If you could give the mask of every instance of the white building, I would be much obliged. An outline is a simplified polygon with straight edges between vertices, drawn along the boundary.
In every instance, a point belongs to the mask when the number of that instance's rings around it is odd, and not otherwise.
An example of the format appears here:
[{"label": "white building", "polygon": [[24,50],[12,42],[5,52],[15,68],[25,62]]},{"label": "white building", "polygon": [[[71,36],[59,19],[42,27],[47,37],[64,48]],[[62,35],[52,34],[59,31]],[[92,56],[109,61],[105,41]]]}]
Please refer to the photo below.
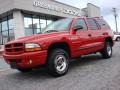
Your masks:
[{"label": "white building", "polygon": [[[59,19],[66,17],[72,18],[73,17],[81,16],[81,11],[80,9],[69,5],[64,4],[54,0],[4,0],[0,0],[1,4],[0,2],[0,48],[2,48],[4,44],[10,41],[21,37],[28,36],[39,33],[45,27],[50,23]],[[95,8],[97,7],[91,4],[88,4],[88,7],[82,11],[85,11],[86,9],[85,15],[91,16],[95,16],[97,13],[97,16],[100,16],[99,8]],[[92,11],[94,10],[95,12]]]},{"label": "white building", "polygon": [[89,3],[88,3],[86,8],[83,8],[81,11],[83,12],[81,13],[83,16],[90,17],[101,17],[100,7],[97,6],[93,4]]}]

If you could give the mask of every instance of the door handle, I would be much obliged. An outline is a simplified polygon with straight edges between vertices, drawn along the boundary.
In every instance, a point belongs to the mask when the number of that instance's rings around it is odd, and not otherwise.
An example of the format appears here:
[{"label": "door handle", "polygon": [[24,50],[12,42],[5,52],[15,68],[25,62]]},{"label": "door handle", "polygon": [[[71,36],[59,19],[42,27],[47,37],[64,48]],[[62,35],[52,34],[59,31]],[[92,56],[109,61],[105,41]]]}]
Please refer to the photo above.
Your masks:
[{"label": "door handle", "polygon": [[87,35],[90,37],[93,35],[89,34]]}]

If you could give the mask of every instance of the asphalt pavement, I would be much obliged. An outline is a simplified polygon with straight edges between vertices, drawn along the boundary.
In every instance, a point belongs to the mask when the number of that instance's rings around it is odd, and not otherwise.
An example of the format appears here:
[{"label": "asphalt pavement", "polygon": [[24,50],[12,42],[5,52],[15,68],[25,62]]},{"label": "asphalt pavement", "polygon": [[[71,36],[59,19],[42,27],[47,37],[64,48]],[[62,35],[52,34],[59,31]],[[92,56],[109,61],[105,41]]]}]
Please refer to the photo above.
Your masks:
[{"label": "asphalt pavement", "polygon": [[2,70],[7,69],[9,68],[9,65],[5,63],[4,59],[0,56],[0,71],[4,71]]},{"label": "asphalt pavement", "polygon": [[35,71],[23,74],[19,72],[16,70],[7,70],[0,72],[0,90],[120,90],[120,43],[116,43],[116,44],[113,49],[113,57],[109,59],[102,59],[102,58],[100,54],[94,54],[82,57],[78,60],[71,63],[69,71],[66,75],[58,78],[52,77],[48,74],[47,74],[46,70],[42,68],[39,70],[35,70]]}]

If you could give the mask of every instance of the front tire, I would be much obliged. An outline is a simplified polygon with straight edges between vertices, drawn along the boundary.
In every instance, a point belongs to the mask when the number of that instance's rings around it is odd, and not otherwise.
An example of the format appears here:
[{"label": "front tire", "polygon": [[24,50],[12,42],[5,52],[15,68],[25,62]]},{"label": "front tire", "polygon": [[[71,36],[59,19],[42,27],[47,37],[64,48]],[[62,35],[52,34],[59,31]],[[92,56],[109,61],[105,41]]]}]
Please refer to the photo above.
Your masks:
[{"label": "front tire", "polygon": [[106,42],[104,48],[101,53],[103,58],[106,59],[113,57],[112,56],[112,46],[111,42]]},{"label": "front tire", "polygon": [[56,77],[62,76],[66,74],[69,68],[69,56],[65,50],[61,49],[57,49],[50,51],[48,58],[47,67],[49,73],[53,76],[58,76]]}]

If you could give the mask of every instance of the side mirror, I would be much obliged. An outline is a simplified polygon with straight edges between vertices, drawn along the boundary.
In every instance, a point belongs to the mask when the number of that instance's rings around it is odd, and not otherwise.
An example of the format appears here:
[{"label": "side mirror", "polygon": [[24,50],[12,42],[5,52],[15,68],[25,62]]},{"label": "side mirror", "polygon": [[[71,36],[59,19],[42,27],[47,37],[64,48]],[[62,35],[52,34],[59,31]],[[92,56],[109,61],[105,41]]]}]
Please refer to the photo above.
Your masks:
[{"label": "side mirror", "polygon": [[74,29],[75,31],[81,29],[83,29],[83,26],[75,26]]}]

